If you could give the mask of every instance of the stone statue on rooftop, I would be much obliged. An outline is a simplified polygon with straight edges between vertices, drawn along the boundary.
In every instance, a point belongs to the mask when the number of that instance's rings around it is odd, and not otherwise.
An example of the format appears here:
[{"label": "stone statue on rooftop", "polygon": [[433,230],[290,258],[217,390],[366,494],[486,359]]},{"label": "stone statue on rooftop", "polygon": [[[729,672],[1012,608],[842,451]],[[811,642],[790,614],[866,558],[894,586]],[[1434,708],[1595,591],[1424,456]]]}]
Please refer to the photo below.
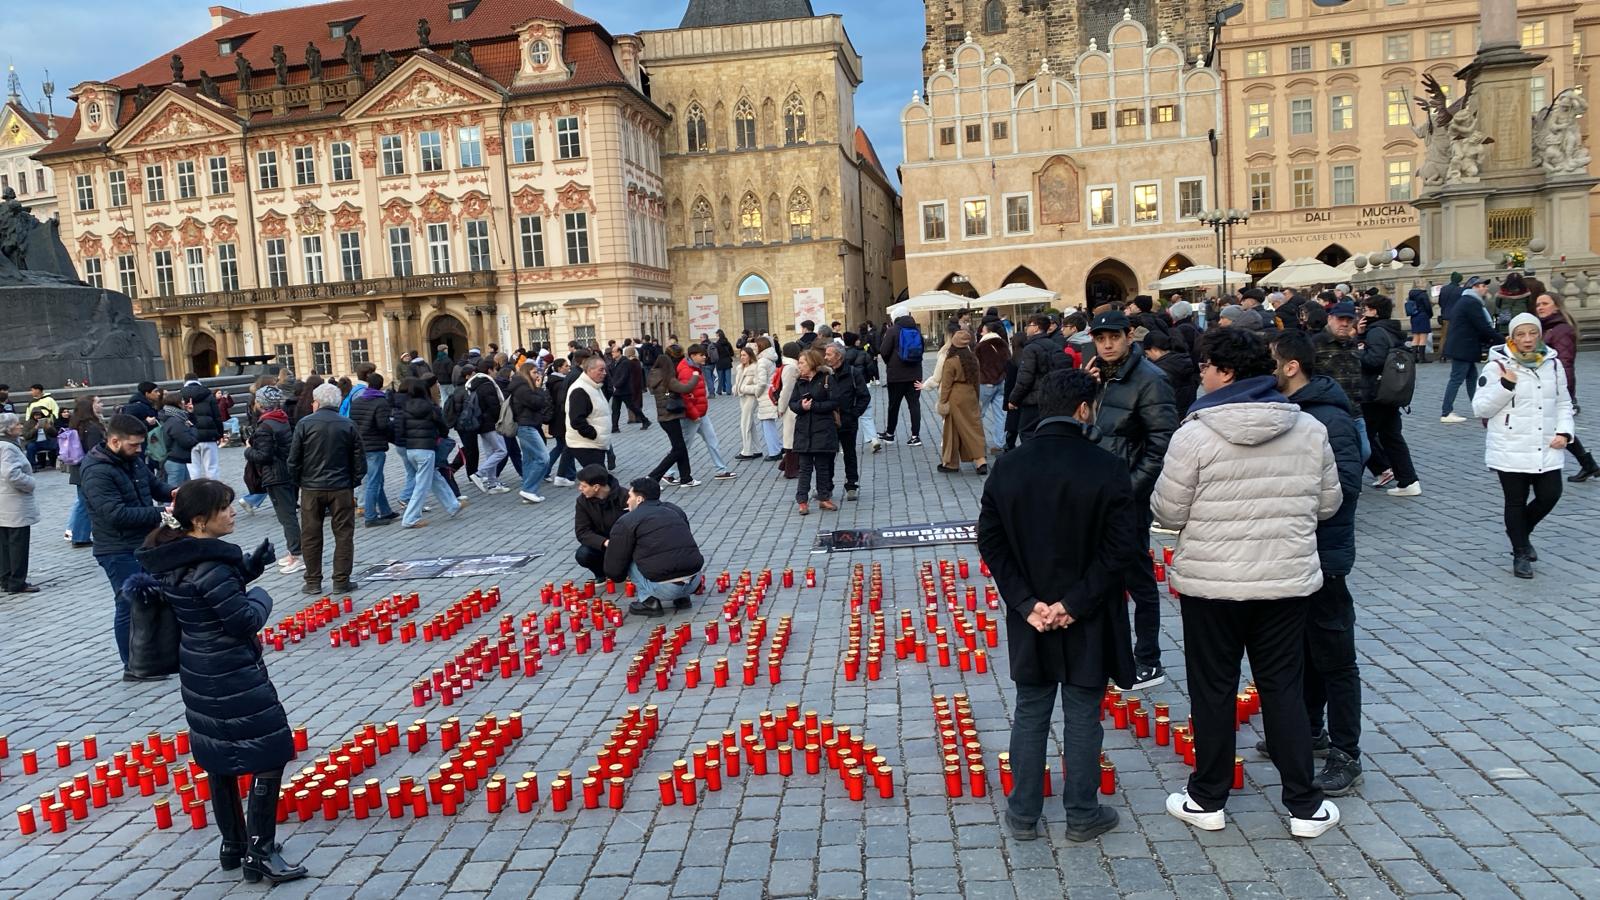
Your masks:
[{"label": "stone statue on rooftop", "polygon": [[311,80],[316,81],[321,80],[323,66],[321,50],[314,43],[308,41],[306,52],[306,62]]}]

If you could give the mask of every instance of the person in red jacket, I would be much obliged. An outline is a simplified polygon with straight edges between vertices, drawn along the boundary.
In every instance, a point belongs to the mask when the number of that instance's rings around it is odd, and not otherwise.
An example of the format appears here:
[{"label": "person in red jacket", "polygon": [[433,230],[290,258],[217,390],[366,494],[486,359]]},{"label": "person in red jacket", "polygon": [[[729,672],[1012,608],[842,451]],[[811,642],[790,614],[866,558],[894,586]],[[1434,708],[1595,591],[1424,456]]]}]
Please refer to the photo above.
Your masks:
[{"label": "person in red jacket", "polygon": [[[708,354],[703,344],[694,344],[688,348],[685,358],[677,363],[677,377],[680,382],[689,383],[694,375],[699,374],[701,378],[689,393],[683,395],[685,405],[684,438],[686,446],[698,434],[705,443],[710,457],[717,471],[716,480],[732,480],[738,475],[730,469],[721,454],[711,420],[708,415],[709,404],[706,385],[711,380],[708,368]],[[668,475],[665,480],[670,484],[677,483],[678,475]]]}]

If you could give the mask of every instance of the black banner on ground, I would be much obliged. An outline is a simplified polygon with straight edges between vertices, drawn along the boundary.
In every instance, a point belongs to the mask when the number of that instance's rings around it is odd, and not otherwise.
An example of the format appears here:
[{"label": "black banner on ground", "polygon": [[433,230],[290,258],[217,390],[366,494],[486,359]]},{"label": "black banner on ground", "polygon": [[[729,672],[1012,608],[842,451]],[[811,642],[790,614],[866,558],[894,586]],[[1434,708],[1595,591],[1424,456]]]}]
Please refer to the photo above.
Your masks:
[{"label": "black banner on ground", "polygon": [[959,544],[976,543],[976,521],[917,524],[877,529],[853,529],[819,533],[812,548],[812,553],[824,553],[903,548],[942,544]]},{"label": "black banner on ground", "polygon": [[360,576],[363,580],[384,581],[401,581],[417,579],[450,578],[490,578],[502,575],[525,566],[539,554],[519,555],[492,555],[457,557],[441,557],[391,562],[371,567]]}]

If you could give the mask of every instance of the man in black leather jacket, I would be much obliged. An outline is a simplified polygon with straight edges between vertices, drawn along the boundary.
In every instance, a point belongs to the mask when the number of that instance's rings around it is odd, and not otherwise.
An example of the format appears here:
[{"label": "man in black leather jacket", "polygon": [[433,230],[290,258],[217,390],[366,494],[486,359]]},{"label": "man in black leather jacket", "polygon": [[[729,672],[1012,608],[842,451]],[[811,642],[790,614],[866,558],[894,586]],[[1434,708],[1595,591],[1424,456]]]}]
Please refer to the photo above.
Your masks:
[{"label": "man in black leather jacket", "polygon": [[301,543],[306,567],[302,592],[308,595],[322,594],[323,521],[331,517],[335,546],[333,565],[333,590],[346,593],[359,587],[352,582],[354,518],[354,487],[366,474],[366,460],[357,426],[337,412],[342,400],[337,385],[323,384],[312,394],[316,410],[296,424],[288,462],[289,475],[301,487]]},{"label": "man in black leather jacket", "polygon": [[1052,323],[1047,315],[1034,315],[1023,325],[1026,341],[1017,357],[1017,371],[1016,384],[1007,400],[1008,408],[1019,410],[1018,429],[1019,440],[1026,440],[1033,425],[1039,418],[1040,384],[1049,373],[1057,368],[1071,368],[1053,357],[1065,358],[1065,340],[1051,330]]},{"label": "man in black leather jacket", "polygon": [[[1167,447],[1178,424],[1174,393],[1162,370],[1145,358],[1141,346],[1131,340],[1131,324],[1124,312],[1112,311],[1096,316],[1090,326],[1097,353],[1086,368],[1099,379],[1104,388],[1095,410],[1095,425],[1100,432],[1099,446],[1122,458],[1129,467],[1142,540],[1147,545],[1151,523],[1150,497],[1162,468]],[[1159,597],[1148,558],[1141,558],[1128,574],[1127,588],[1135,603],[1135,689],[1160,684],[1166,676],[1160,662],[1159,629],[1160,612]]]}]

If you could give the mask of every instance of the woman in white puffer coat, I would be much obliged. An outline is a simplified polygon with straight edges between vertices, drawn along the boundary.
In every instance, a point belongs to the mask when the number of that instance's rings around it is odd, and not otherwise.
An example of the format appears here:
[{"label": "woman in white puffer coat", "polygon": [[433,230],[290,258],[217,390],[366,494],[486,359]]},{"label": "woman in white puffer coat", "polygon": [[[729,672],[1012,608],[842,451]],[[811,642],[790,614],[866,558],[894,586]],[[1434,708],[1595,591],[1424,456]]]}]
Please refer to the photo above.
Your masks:
[{"label": "woman in white puffer coat", "polygon": [[1491,348],[1473,403],[1474,415],[1487,420],[1486,463],[1499,477],[1504,497],[1504,526],[1512,546],[1514,575],[1531,579],[1537,554],[1531,543],[1531,531],[1553,510],[1561,495],[1564,452],[1575,432],[1573,409],[1561,361],[1542,341],[1542,325],[1535,315],[1523,312],[1510,321],[1508,342]]}]

